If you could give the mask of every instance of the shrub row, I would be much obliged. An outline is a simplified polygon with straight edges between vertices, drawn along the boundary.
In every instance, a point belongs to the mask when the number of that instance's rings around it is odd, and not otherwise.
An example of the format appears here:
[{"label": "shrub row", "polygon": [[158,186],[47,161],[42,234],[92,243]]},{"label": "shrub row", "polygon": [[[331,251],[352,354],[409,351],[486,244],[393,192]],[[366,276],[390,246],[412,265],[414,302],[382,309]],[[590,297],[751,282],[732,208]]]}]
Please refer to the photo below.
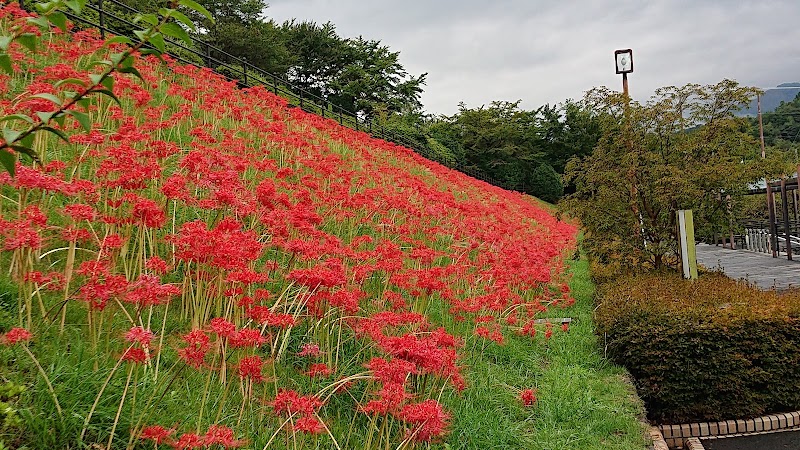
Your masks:
[{"label": "shrub row", "polygon": [[733,281],[719,274],[709,274],[694,282],[686,281],[672,274],[651,274],[624,277],[604,285],[599,289],[596,313],[597,330],[610,358],[627,368],[634,378],[639,395],[646,404],[649,419],[661,423],[680,423],[750,417],[800,409],[800,318],[800,293],[762,292],[744,282]]}]

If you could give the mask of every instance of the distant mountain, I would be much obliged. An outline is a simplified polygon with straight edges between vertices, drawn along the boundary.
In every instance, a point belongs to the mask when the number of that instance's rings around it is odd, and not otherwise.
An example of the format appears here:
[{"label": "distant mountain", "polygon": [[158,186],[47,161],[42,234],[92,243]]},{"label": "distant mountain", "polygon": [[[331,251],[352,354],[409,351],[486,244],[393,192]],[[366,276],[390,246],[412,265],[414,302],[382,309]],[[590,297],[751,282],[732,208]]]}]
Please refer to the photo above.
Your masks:
[{"label": "distant mountain", "polygon": [[[783,102],[788,102],[793,100],[800,92],[800,82],[792,82],[790,83],[784,83],[776,86],[781,89],[767,89],[761,99],[762,101],[762,113],[770,112],[774,110]],[[735,113],[740,116],[757,116],[758,111],[757,104],[757,100],[754,100],[747,108]]]}]

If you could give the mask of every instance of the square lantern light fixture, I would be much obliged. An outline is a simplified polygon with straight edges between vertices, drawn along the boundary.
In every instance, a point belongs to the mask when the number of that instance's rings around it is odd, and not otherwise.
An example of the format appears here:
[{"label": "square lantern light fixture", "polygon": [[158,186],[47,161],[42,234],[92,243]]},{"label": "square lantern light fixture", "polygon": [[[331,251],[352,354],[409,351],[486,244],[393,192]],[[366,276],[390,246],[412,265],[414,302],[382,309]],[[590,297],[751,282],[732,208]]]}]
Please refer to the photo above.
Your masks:
[{"label": "square lantern light fixture", "polygon": [[626,49],[622,50],[617,50],[614,52],[616,65],[616,74],[625,74],[633,72],[633,64],[632,49]]}]

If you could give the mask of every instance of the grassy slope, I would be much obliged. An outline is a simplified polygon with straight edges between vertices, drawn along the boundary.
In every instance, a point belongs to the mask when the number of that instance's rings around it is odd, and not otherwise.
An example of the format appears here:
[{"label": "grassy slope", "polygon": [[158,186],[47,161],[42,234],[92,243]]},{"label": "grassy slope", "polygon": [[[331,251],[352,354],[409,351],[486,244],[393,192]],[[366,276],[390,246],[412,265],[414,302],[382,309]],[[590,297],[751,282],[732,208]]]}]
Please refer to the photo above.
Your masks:
[{"label": "grassy slope", "polygon": [[[527,449],[644,448],[644,442],[637,416],[640,411],[620,372],[599,357],[591,324],[591,288],[585,262],[572,263],[572,289],[578,304],[569,309],[549,311],[551,317],[571,316],[576,320],[568,335],[558,331],[546,343],[541,331],[535,340],[506,333],[506,344],[501,346],[472,337],[472,323],[453,323],[444,311],[426,311],[455,334],[466,337],[470,348],[461,364],[467,367],[468,389],[459,395],[448,389],[442,399],[454,417],[451,434],[433,448],[490,448]],[[39,327],[31,349],[43,360],[68,417],[61,425],[54,423],[51,398],[30,362],[18,351],[8,350],[0,353],[0,377],[22,381],[30,387],[18,402],[25,420],[25,440],[36,448],[55,448],[80,432],[85,414],[123,348],[117,341],[127,322],[118,314],[111,318],[105,339],[107,354],[93,354],[84,338],[83,310],[69,307],[67,324],[75,324],[61,340],[54,325]],[[154,390],[165,393],[152,421],[170,426],[176,423],[183,432],[193,429],[195,423],[206,425],[210,418],[197,418],[204,401],[197,388],[208,382],[204,373],[185,371],[169,387]],[[211,383],[218,389],[207,394],[206,415],[216,416],[215,422],[235,424],[238,432],[250,431],[251,448],[262,448],[272,433],[271,418],[249,413],[239,420],[238,385],[222,394],[218,383]],[[490,196],[462,180],[439,181],[429,169],[409,163],[409,158],[375,148],[362,153],[375,152],[377,161],[389,161],[386,166],[375,163],[362,171],[399,167],[433,185],[441,183],[458,196]],[[109,423],[113,423],[125,381],[124,372],[114,377],[94,414],[87,441],[105,442]],[[326,418],[337,437],[367,426],[363,415],[352,416],[352,403],[345,397],[325,407]],[[297,375],[306,362],[291,357],[288,365],[276,368],[282,386],[310,393],[321,389],[322,382]],[[15,326],[15,303],[16,286],[0,278],[0,330]],[[167,337],[160,362],[165,369],[177,360],[174,350],[179,344],[177,334],[187,331],[183,321],[170,319],[165,330]],[[198,111],[195,103],[195,116],[215,134],[233,133],[239,121]],[[279,149],[261,137],[239,130],[255,147],[262,145],[281,161],[297,156],[291,149]],[[170,129],[156,131],[166,138],[183,144],[190,142],[189,128],[199,122],[186,122]],[[330,144],[330,152],[341,154],[356,171],[361,162],[358,151],[338,142]],[[519,389],[538,387],[540,400],[536,406],[524,409],[517,398]],[[154,93],[155,103],[163,101],[173,113],[182,101],[161,89]],[[130,429],[135,421],[126,406],[116,433]],[[328,448],[330,441],[324,438],[303,440],[302,448]],[[70,199],[54,197],[44,203],[53,215]],[[135,411],[152,388],[143,379],[137,403],[125,402]],[[349,365],[337,368],[350,373],[361,371],[362,360],[354,357]],[[335,220],[330,219],[323,226],[335,234],[348,234]],[[304,342],[304,336],[291,336],[292,353]],[[8,81],[13,89],[23,89],[21,77]],[[345,342],[356,355],[360,343],[352,339]],[[450,244],[431,242],[432,247],[446,249]],[[284,266],[287,255],[275,254],[275,258]],[[125,445],[125,437],[115,440],[115,446]],[[155,317],[153,329],[160,329],[160,318]],[[93,169],[82,164],[81,169],[89,174]],[[115,128],[114,122],[108,122],[107,133]],[[179,85],[188,81],[176,76]],[[342,448],[360,448],[352,443]],[[57,304],[57,296],[46,300]],[[99,124],[109,120],[101,115]],[[5,186],[5,194],[13,193]]]},{"label": "grassy slope", "polygon": [[[448,444],[454,449],[641,449],[645,447],[644,428],[638,418],[643,416],[642,407],[622,368],[614,365],[600,355],[592,321],[594,287],[590,279],[587,260],[570,261],[571,285],[577,304],[566,311],[551,310],[546,316],[559,318],[565,315],[574,318],[568,334],[557,331],[547,343],[539,332],[534,342],[526,337],[509,336],[504,346],[491,345],[484,350],[483,357],[471,359],[473,389],[466,390],[462,399],[450,401],[458,421]],[[534,407],[526,408],[521,406],[512,387],[538,387],[538,402]]]}]

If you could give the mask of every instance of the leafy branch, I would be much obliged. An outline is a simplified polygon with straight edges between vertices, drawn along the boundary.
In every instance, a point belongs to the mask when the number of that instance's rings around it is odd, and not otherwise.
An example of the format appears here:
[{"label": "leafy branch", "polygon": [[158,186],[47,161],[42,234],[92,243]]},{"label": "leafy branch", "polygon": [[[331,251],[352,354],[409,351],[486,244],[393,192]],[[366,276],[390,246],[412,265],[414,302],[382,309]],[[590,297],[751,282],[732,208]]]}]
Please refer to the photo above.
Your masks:
[{"label": "leafy branch", "polygon": [[[129,46],[125,52],[111,54],[107,59],[93,63],[90,67],[107,66],[102,73],[89,75],[90,84],[76,77],[57,81],[55,87],[71,84],[83,87],[79,92],[66,92],[66,99],[47,93],[34,94],[31,98],[40,98],[51,102],[58,108],[51,112],[36,112],[37,120],[25,114],[11,114],[0,118],[0,122],[15,121],[26,123],[28,128],[21,130],[3,126],[1,131],[4,142],[0,143],[0,164],[14,177],[16,156],[12,151],[27,155],[37,162],[41,161],[38,154],[32,149],[33,139],[37,132],[44,131],[52,133],[68,143],[68,137],[52,124],[62,125],[67,116],[73,117],[87,133],[91,131],[92,121],[86,113],[72,108],[76,106],[87,108],[91,95],[98,94],[106,96],[121,105],[120,101],[113,92],[115,72],[131,74],[142,80],[142,76],[134,66],[134,55],[138,52],[144,55],[153,54],[159,56],[165,52],[165,36],[177,38],[191,45],[191,37],[181,25],[169,20],[174,19],[195,32],[195,25],[188,17],[174,7],[183,6],[200,13],[212,21],[210,13],[202,6],[192,0],[177,0],[171,4],[172,8],[161,8],[157,14],[140,14],[133,20],[150,26],[144,29],[134,31],[137,42],[121,35],[106,40],[106,45],[125,44]],[[59,10],[65,7],[78,14],[85,5],[86,0],[56,0],[36,4],[39,17],[28,18],[28,23],[35,25],[44,31],[49,31],[51,23],[63,31],[67,29],[66,15]],[[9,36],[0,36],[0,68],[11,74],[15,73],[7,50],[12,42],[17,41],[32,52],[36,51],[39,37],[35,34],[25,31],[25,27],[19,24]]]}]

